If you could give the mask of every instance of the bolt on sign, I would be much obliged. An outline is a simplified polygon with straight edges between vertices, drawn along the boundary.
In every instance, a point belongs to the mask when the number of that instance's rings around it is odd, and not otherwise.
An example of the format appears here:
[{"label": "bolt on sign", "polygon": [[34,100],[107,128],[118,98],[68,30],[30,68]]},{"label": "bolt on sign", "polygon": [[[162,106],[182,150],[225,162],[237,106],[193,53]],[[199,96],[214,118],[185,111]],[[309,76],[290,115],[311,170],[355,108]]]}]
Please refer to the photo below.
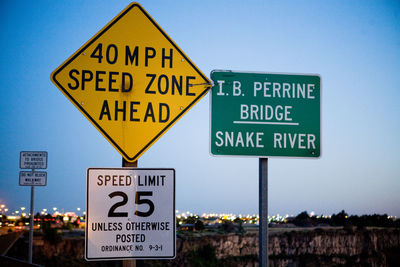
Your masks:
[{"label": "bolt on sign", "polygon": [[210,81],[193,63],[143,8],[137,3],[132,3],[120,13],[51,74],[51,80],[120,153],[126,160],[132,162],[136,160],[195,104],[204,96],[211,87]]},{"label": "bolt on sign", "polygon": [[175,257],[176,249],[175,196],[175,169],[113,168],[89,168],[87,172],[87,216],[85,236],[85,259],[90,260],[113,260],[134,258],[139,259],[170,259]]},{"label": "bolt on sign", "polygon": [[212,71],[211,76],[214,83],[211,96],[211,139],[210,150],[212,155],[231,155],[264,157],[268,156],[287,157],[320,157],[320,119],[321,83],[319,75],[292,74],[262,73],[223,71]]}]

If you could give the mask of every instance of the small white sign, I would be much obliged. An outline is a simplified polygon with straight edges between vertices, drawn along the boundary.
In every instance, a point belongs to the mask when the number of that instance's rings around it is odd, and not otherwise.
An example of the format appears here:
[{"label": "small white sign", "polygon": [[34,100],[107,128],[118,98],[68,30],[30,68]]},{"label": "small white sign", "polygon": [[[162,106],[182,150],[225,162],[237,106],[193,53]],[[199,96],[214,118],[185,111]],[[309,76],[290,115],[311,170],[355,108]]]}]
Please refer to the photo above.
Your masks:
[{"label": "small white sign", "polygon": [[134,259],[171,259],[175,257],[176,245],[175,193],[175,169],[102,168],[88,168],[87,173],[87,216],[85,236],[85,260],[109,260]]},{"label": "small white sign", "polygon": [[20,154],[20,168],[23,169],[47,169],[47,158],[48,154],[47,151],[21,151]]},{"label": "small white sign", "polygon": [[19,176],[19,185],[22,186],[46,186],[47,184],[47,172],[41,171],[36,172],[26,171],[20,171]]}]

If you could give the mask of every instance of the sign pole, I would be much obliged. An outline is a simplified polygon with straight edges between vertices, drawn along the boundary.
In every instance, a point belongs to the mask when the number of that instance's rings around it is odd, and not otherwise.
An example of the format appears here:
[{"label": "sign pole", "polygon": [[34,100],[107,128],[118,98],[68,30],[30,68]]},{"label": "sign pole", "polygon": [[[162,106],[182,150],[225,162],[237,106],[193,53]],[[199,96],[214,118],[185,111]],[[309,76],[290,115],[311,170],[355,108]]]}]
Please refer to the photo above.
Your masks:
[{"label": "sign pole", "polygon": [[[138,161],[137,160],[133,162],[129,162],[124,159],[126,158],[122,158],[122,167],[137,167],[138,163]],[[122,262],[122,266],[125,267],[136,267],[136,260],[123,260]]]},{"label": "sign pole", "polygon": [[122,167],[136,167],[138,166],[138,162],[137,160],[133,162],[130,162],[126,161],[123,157],[122,159]]},{"label": "sign pole", "polygon": [[268,158],[259,158],[259,267],[268,267],[268,207]]},{"label": "sign pole", "polygon": [[30,216],[29,244],[28,253],[28,260],[29,264],[32,264],[33,244],[34,217],[34,186],[46,186],[47,182],[47,172],[43,172],[41,171],[35,172],[35,169],[47,169],[47,161],[48,155],[47,151],[20,151],[20,169],[31,169],[31,172],[27,171],[20,171],[19,176],[19,186],[31,186]]},{"label": "sign pole", "polygon": [[[29,241],[29,253],[28,260],[30,264],[32,264],[32,260],[33,244],[33,232],[34,214],[34,186],[31,186],[31,193],[30,212],[30,222]],[[32,174],[34,171],[35,170],[32,170]]]}]

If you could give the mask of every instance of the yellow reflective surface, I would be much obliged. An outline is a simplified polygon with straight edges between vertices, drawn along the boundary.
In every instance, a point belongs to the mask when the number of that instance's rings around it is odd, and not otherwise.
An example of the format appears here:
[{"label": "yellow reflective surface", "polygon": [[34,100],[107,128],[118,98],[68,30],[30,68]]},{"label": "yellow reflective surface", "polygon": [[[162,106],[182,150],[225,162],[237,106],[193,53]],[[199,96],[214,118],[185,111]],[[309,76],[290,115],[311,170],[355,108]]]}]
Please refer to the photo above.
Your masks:
[{"label": "yellow reflective surface", "polygon": [[168,130],[177,120],[205,95],[211,86],[208,79],[190,60],[139,4],[133,2],[51,74],[51,80],[109,141],[121,154],[127,161],[134,161]]}]

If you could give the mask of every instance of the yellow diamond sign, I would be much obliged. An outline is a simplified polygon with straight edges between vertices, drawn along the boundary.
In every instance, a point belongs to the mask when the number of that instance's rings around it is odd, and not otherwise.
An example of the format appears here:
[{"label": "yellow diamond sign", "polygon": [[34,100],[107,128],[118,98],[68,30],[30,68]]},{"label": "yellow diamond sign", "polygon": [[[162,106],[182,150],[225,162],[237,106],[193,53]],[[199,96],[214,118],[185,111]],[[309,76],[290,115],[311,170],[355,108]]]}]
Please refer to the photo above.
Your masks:
[{"label": "yellow diamond sign", "polygon": [[51,80],[121,154],[128,161],[135,161],[179,119],[196,103],[204,96],[211,87],[209,79],[199,70],[173,41],[138,3],[132,3],[119,14],[51,74]]}]

